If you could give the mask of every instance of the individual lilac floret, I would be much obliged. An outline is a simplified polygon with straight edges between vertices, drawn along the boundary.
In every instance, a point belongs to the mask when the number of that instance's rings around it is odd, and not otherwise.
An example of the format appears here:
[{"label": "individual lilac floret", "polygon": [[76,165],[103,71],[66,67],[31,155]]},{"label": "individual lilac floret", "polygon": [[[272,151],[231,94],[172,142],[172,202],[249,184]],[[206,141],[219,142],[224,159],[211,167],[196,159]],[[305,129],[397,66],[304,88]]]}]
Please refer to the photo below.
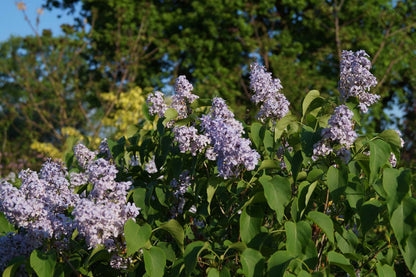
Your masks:
[{"label": "individual lilac floret", "polygon": [[158,114],[160,116],[158,117],[163,117],[167,108],[168,108],[166,103],[165,102],[164,95],[161,91],[156,91],[156,92],[149,94],[147,98],[146,102],[149,108],[149,113],[152,115]]},{"label": "individual lilac floret", "polygon": [[260,155],[250,147],[251,143],[250,140],[241,137],[244,132],[242,124],[234,119],[234,115],[228,108],[223,99],[219,98],[214,98],[212,102],[212,106],[208,115],[203,115],[201,119],[201,125],[204,132],[211,141],[213,147],[213,151],[217,156],[217,165],[219,176],[226,178],[237,176],[243,167],[250,171],[254,169],[258,162]]},{"label": "individual lilac floret", "polygon": [[251,72],[250,75],[250,86],[251,90],[255,93],[250,99],[256,104],[262,103],[260,110],[256,117],[262,122],[263,122],[269,118],[274,122],[279,119],[285,116],[289,111],[289,106],[290,104],[284,95],[278,92],[282,89],[280,80],[278,78],[274,79],[272,78],[272,74],[266,71],[265,67],[255,63],[250,65]]},{"label": "individual lilac floret", "polygon": [[330,154],[333,150],[332,145],[335,143],[344,147],[336,153],[345,161],[349,158],[349,149],[354,142],[357,137],[352,120],[353,118],[353,113],[346,105],[342,105],[335,108],[334,116],[333,114],[328,122],[329,127],[322,130],[322,140],[315,144],[314,147],[312,159],[317,160],[319,156],[325,156]]},{"label": "individual lilac floret", "polygon": [[368,57],[370,56],[363,50],[355,52],[343,50],[341,55],[340,72],[339,90],[344,101],[350,97],[358,97],[360,110],[365,113],[368,111],[368,107],[375,103],[380,99],[380,95],[370,94],[369,92],[371,87],[375,87],[377,84],[376,78],[370,73],[371,63]]},{"label": "individual lilac floret", "polygon": [[173,128],[174,136],[174,142],[178,142],[181,153],[185,153],[189,150],[194,157],[199,152],[203,152],[206,146],[210,144],[210,140],[207,136],[198,134],[198,132],[196,128],[192,126],[191,127],[183,126],[178,126]]}]

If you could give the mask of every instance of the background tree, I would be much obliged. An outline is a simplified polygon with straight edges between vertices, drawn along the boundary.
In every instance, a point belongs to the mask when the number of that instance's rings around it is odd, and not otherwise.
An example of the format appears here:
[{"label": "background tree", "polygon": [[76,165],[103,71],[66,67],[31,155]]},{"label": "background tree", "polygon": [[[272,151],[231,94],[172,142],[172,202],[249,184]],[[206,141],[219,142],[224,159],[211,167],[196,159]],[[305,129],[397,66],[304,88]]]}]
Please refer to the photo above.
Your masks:
[{"label": "background tree", "polygon": [[[415,51],[416,4],[412,1],[400,1],[374,0],[370,1],[348,0],[326,1],[322,0],[302,1],[215,1],[149,1],[45,0],[45,7],[75,14],[74,26],[65,26],[73,36],[88,28],[90,32],[74,43],[87,45],[77,57],[83,69],[79,75],[60,75],[60,80],[75,80],[84,98],[80,99],[84,106],[99,111],[95,121],[93,135],[98,136],[101,127],[100,118],[111,115],[115,105],[102,100],[98,95],[103,92],[116,92],[116,96],[134,86],[160,88],[173,84],[174,77],[185,74],[194,85],[196,93],[205,98],[217,95],[225,98],[238,116],[249,122],[255,113],[249,100],[251,92],[248,87],[248,64],[255,59],[262,63],[281,80],[293,113],[299,113],[301,100],[310,89],[318,89],[325,95],[338,96],[337,86],[340,54],[343,49],[365,49],[371,56],[373,67],[372,71],[380,82],[374,92],[381,95],[382,99],[362,121],[363,128],[369,131],[379,131],[394,123],[403,131],[407,146],[404,155],[407,163],[412,163],[414,139],[415,95]],[[6,64],[15,60],[8,50],[3,50]],[[388,109],[405,111],[405,117],[388,114]],[[39,53],[46,50],[26,47],[25,54]],[[3,86],[17,85],[5,74]],[[50,134],[59,133],[59,128],[49,126]],[[78,52],[66,51],[68,61]],[[74,118],[74,122],[82,122],[78,113]],[[72,93],[64,85],[64,93]],[[45,62],[38,58],[38,66]],[[83,127],[90,131],[92,127]],[[166,89],[168,95],[172,90]]]}]

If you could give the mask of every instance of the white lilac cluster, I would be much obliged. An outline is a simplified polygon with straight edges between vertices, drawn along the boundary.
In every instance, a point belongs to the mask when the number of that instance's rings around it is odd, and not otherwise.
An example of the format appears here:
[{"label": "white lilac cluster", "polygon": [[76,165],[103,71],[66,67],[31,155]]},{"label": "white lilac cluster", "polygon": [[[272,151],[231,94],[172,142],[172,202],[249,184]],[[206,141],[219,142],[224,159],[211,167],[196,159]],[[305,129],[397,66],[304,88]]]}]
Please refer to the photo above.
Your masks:
[{"label": "white lilac cluster", "polygon": [[194,157],[199,152],[201,153],[211,141],[206,135],[198,134],[198,130],[192,126],[189,127],[185,126],[177,126],[173,128],[174,136],[174,141],[178,143],[181,153],[185,153],[189,150]]},{"label": "white lilac cluster", "polygon": [[45,239],[55,239],[57,243],[56,247],[60,248],[65,246],[68,237],[74,230],[73,222],[65,213],[68,208],[76,206],[79,200],[79,196],[71,191],[67,176],[67,169],[60,164],[49,160],[44,163],[39,175],[35,172],[28,169],[20,172],[19,177],[22,183],[19,189],[7,182],[2,183],[0,189],[0,211],[4,213],[8,220],[20,228],[23,228],[29,237],[35,241],[42,241]]},{"label": "white lilac cluster", "polygon": [[368,92],[371,87],[375,87],[377,84],[376,78],[370,73],[371,63],[368,57],[370,56],[363,50],[355,52],[343,50],[341,55],[340,72],[339,90],[343,99],[345,100],[350,97],[358,97],[360,110],[365,113],[368,111],[368,107],[375,103],[379,100],[380,96]]},{"label": "white lilac cluster", "polygon": [[[171,108],[175,109],[178,113],[178,119],[182,119],[187,117],[190,111],[187,104],[191,104],[194,101],[199,98],[197,95],[192,94],[193,86],[189,82],[184,75],[180,75],[175,81],[175,95],[172,96],[172,103],[168,106],[165,101],[163,93],[157,91],[153,93],[148,96],[146,101],[149,107],[149,113],[152,115],[158,114],[161,117],[163,117],[167,109]],[[170,123],[169,126],[173,126]]]},{"label": "white lilac cluster", "polygon": [[74,149],[75,155],[80,165],[83,164],[84,176],[93,187],[87,196],[80,199],[73,211],[75,225],[80,235],[84,237],[89,248],[92,248],[99,244],[103,245],[110,251],[115,251],[120,245],[119,236],[123,234],[124,223],[129,219],[134,219],[139,213],[139,209],[133,204],[127,203],[127,195],[132,182],[117,182],[116,179],[117,170],[113,164],[103,158],[95,159],[95,153],[91,151],[83,145],[79,144]]},{"label": "white lilac cluster", "polygon": [[278,119],[280,119],[286,115],[289,111],[289,106],[290,104],[284,95],[278,92],[282,89],[281,81],[278,78],[274,79],[272,78],[272,74],[266,71],[265,67],[255,63],[250,65],[251,72],[250,73],[250,86],[251,90],[255,93],[250,99],[256,104],[262,103],[259,111],[257,115],[257,119],[263,122],[269,118],[274,122]]},{"label": "white lilac cluster", "polygon": [[349,149],[354,142],[357,137],[352,120],[353,116],[353,112],[345,105],[341,105],[336,107],[334,113],[331,117],[328,122],[329,127],[322,130],[322,139],[314,145],[312,160],[317,160],[319,156],[324,156],[328,155],[335,150],[331,147],[335,143],[341,145],[340,149],[336,151],[336,154],[340,156],[344,161],[348,161],[350,157],[350,153]]},{"label": "white lilac cluster", "polygon": [[257,152],[250,147],[251,143],[250,140],[241,137],[244,132],[242,124],[234,118],[234,114],[230,111],[222,98],[217,97],[212,100],[212,106],[208,115],[202,115],[201,122],[202,128],[205,134],[211,141],[213,147],[212,151],[216,154],[219,176],[226,178],[237,176],[244,166],[247,170],[253,170],[257,164],[260,156]]},{"label": "white lilac cluster", "polygon": [[191,184],[192,179],[190,175],[188,170],[184,170],[179,176],[178,181],[174,178],[171,182],[171,186],[173,189],[173,194],[176,200],[176,205],[171,209],[172,214],[182,214],[185,203],[185,201],[184,196],[186,192]]}]

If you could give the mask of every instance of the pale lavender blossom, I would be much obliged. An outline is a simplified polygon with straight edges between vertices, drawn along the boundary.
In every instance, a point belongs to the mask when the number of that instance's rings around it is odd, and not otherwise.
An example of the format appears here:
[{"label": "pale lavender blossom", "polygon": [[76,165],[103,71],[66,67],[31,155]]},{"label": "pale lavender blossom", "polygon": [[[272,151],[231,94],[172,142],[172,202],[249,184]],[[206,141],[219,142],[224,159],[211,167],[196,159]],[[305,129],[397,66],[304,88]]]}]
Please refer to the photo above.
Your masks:
[{"label": "pale lavender blossom", "polygon": [[397,159],[394,153],[392,151],[389,159],[389,161],[392,167],[396,167],[397,165]]},{"label": "pale lavender blossom", "polygon": [[149,113],[152,115],[158,114],[160,116],[158,117],[163,117],[165,113],[165,112],[168,108],[166,103],[165,102],[164,95],[161,91],[156,91],[156,92],[149,94],[146,100],[146,102],[149,108]]},{"label": "pale lavender blossom", "polygon": [[75,207],[72,213],[76,227],[81,236],[84,237],[90,249],[100,244],[105,246],[110,251],[115,251],[120,243],[119,237],[123,235],[124,225],[128,219],[134,219],[139,213],[139,208],[130,203],[127,203],[127,195],[131,186],[131,182],[117,182],[116,177],[118,172],[113,163],[102,158],[97,159],[91,159],[83,166],[84,172],[87,177],[89,182],[94,186],[86,197],[82,197]]},{"label": "pale lavender blossom", "polygon": [[21,185],[18,189],[7,182],[2,182],[0,188],[0,211],[4,213],[8,220],[19,228],[23,228],[33,241],[42,241],[45,239],[55,239],[55,247],[60,248],[65,247],[69,236],[75,229],[71,218],[65,215],[66,209],[76,206],[79,200],[79,196],[71,191],[67,176],[66,168],[60,164],[48,160],[43,166],[39,174],[28,169],[20,172]]},{"label": "pale lavender blossom", "polygon": [[265,67],[255,63],[250,65],[251,72],[250,75],[250,86],[251,90],[255,93],[250,99],[256,104],[262,103],[260,109],[259,113],[256,115],[257,119],[263,122],[269,118],[274,122],[279,119],[285,116],[289,111],[289,106],[290,104],[284,95],[278,92],[282,89],[280,80],[278,78],[274,79],[272,78],[272,74],[266,71]]},{"label": "pale lavender blossom", "polygon": [[173,128],[174,136],[174,141],[177,142],[181,153],[185,153],[189,150],[193,156],[196,156],[198,152],[202,152],[206,147],[206,146],[210,144],[210,140],[206,135],[198,134],[198,130],[192,126],[189,127],[185,126],[177,126]]},{"label": "pale lavender blossom", "polygon": [[322,130],[322,140],[314,145],[312,160],[317,160],[319,156],[324,156],[328,155],[334,151],[332,147],[333,144],[338,144],[342,146],[342,147],[336,154],[340,156],[344,161],[348,161],[350,156],[349,149],[352,145],[357,137],[357,135],[354,129],[354,125],[352,121],[353,117],[353,112],[345,105],[341,105],[336,107],[334,113],[331,117],[328,122],[329,127]]},{"label": "pale lavender blossom", "polygon": [[173,194],[175,198],[175,204],[172,208],[172,213],[177,215],[178,214],[182,214],[185,203],[185,199],[184,196],[191,184],[192,178],[193,177],[189,175],[189,171],[185,169],[179,176],[178,180],[177,181],[175,177],[170,183],[173,190]]},{"label": "pale lavender blossom", "polygon": [[36,241],[26,235],[14,233],[8,233],[0,237],[0,268],[1,272],[4,272],[8,265],[10,261],[14,258],[21,256],[28,258],[33,250],[37,248],[41,245],[39,241]]},{"label": "pale lavender blossom", "polygon": [[104,155],[105,159],[110,160],[108,159],[113,159],[110,148],[108,143],[107,138],[105,138],[100,142],[99,149],[99,153],[103,155]]},{"label": "pale lavender blossom", "polygon": [[234,119],[234,115],[228,108],[223,99],[217,97],[213,99],[209,115],[203,115],[201,119],[201,125],[205,134],[211,141],[213,149],[217,156],[217,166],[219,175],[225,178],[229,178],[238,175],[243,167],[250,171],[254,169],[258,162],[260,155],[250,147],[251,143],[250,140],[241,137],[244,132],[242,124]]},{"label": "pale lavender blossom", "polygon": [[151,160],[147,161],[149,162],[145,164],[145,171],[149,173],[149,174],[153,174],[158,172],[158,170],[155,163],[155,156],[153,156]]},{"label": "pale lavender blossom", "polygon": [[340,73],[339,90],[343,99],[346,100],[350,97],[358,97],[360,110],[365,113],[368,111],[368,107],[375,103],[380,99],[380,95],[370,94],[369,92],[371,88],[377,86],[377,79],[370,73],[371,63],[368,57],[370,56],[363,50],[355,52],[343,50],[342,53],[340,67]]},{"label": "pale lavender blossom", "polygon": [[187,117],[191,111],[188,106],[190,104],[194,101],[199,98],[199,96],[192,94],[193,86],[189,82],[184,75],[180,75],[175,81],[175,92],[176,94],[172,96],[172,102],[170,108],[175,109],[178,113],[178,119],[183,119]]},{"label": "pale lavender blossom", "polygon": [[76,158],[78,162],[81,167],[85,167],[88,163],[94,159],[96,158],[97,152],[92,151],[82,144],[77,144],[74,148],[74,153]]}]

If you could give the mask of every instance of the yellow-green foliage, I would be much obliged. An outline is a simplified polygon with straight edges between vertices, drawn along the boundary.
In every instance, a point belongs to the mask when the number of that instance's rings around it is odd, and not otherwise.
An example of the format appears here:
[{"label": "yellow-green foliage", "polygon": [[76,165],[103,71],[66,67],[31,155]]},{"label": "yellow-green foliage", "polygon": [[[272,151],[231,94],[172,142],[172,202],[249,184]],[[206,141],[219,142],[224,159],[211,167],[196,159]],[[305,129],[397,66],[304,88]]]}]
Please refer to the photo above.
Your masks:
[{"label": "yellow-green foliage", "polygon": [[[103,127],[108,127],[112,131],[109,135],[109,137],[117,139],[127,135],[127,127],[138,123],[145,118],[142,108],[146,103],[146,99],[141,88],[136,87],[128,91],[120,93],[118,97],[115,92],[104,93],[100,95],[102,100],[108,105],[114,101],[114,106],[112,112],[107,116],[101,119]],[[100,138],[84,135],[78,130],[69,126],[65,127],[61,128],[61,134],[65,137],[64,142],[60,145],[54,145],[51,143],[40,142],[36,140],[32,141],[31,148],[32,149],[40,153],[53,158],[63,158],[68,147],[70,150],[74,143],[82,141],[92,147],[96,148],[99,144],[101,140]],[[154,126],[149,122],[145,122],[143,129],[148,130]]]},{"label": "yellow-green foliage", "polygon": [[[101,95],[102,99],[108,102],[115,101],[114,109],[112,113],[108,116],[102,119],[103,125],[106,126],[116,128],[116,132],[112,135],[117,138],[127,135],[126,134],[128,126],[136,124],[141,120],[145,118],[143,113],[142,108],[146,103],[146,99],[141,88],[136,87],[129,90],[131,91],[121,93],[118,98],[114,92],[112,92]],[[143,129],[152,129],[150,122],[144,125]]]}]

